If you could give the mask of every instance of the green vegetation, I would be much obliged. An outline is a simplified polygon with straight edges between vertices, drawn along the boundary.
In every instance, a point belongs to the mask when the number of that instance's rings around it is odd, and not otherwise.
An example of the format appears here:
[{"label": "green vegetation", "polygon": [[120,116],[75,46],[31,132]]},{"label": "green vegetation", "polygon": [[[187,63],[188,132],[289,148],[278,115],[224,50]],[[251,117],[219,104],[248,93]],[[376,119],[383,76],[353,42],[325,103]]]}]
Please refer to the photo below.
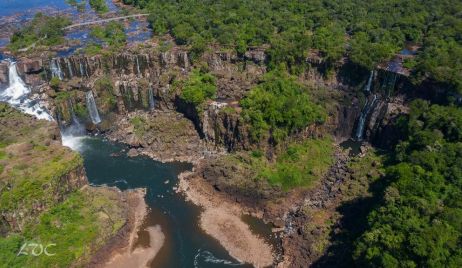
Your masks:
[{"label": "green vegetation", "polygon": [[[72,193],[66,200],[40,215],[35,224],[27,224],[22,233],[0,238],[0,257],[2,261],[0,267],[68,267],[72,264],[88,261],[93,251],[102,245],[103,241],[118,231],[125,222],[117,203],[113,201],[117,194],[105,190],[86,188],[86,189]],[[32,248],[26,248],[22,251],[30,255],[17,255],[22,245],[27,242],[32,243],[41,243],[44,247],[50,244],[56,244],[49,247],[48,252],[56,255],[50,256],[43,254],[36,256],[31,255]],[[35,250],[40,253],[40,248]]]},{"label": "green vegetation", "polygon": [[320,106],[315,104],[311,101],[306,89],[299,84],[292,78],[288,76],[282,71],[274,71],[265,76],[263,82],[251,90],[250,92],[240,103],[243,108],[242,115],[245,121],[251,125],[250,133],[253,140],[258,141],[263,137],[269,133],[276,142],[280,142],[289,135],[293,134],[311,124],[324,122],[326,115],[324,109]]},{"label": "green vegetation", "polygon": [[[79,173],[83,167],[82,159],[79,154],[56,143],[56,128],[52,123],[43,120],[39,121],[12,108],[5,104],[0,104],[0,172],[0,214],[4,217],[0,224],[1,235],[0,240],[0,267],[82,267],[91,258],[93,253],[98,249],[125,224],[126,215],[120,192],[105,188],[80,187],[86,183],[85,178]],[[34,252],[42,255],[38,256],[31,255],[33,246],[22,249],[29,255],[18,254],[25,243],[38,243],[44,246],[55,244],[48,249],[54,256],[46,256],[39,247]]]},{"label": "green vegetation", "polygon": [[[124,30],[124,26],[120,23],[112,21],[103,27],[99,26],[94,27],[91,32],[91,36],[98,39],[108,45],[111,50],[117,50],[123,47],[126,43],[126,36]],[[102,47],[97,44],[92,44],[90,51],[94,51],[98,52],[98,49]]]},{"label": "green vegetation", "polygon": [[331,138],[325,138],[323,139],[308,139],[299,144],[290,144],[282,154],[278,156],[276,162],[261,168],[258,177],[268,180],[270,184],[280,186],[284,191],[298,187],[310,187],[318,180],[324,176],[332,163],[333,147]]},{"label": "green vegetation", "polygon": [[109,11],[109,9],[107,5],[105,0],[89,0],[89,3],[92,9],[94,9],[97,13],[101,14],[105,13]]},{"label": "green vegetation", "polygon": [[217,160],[218,165],[228,167],[223,169],[232,171],[226,177],[227,183],[239,188],[241,192],[247,192],[246,187],[250,187],[252,191],[259,191],[265,188],[260,183],[254,184],[250,182],[264,182],[271,186],[279,187],[283,191],[287,191],[298,187],[309,188],[315,185],[327,172],[333,161],[333,155],[334,149],[332,140],[329,136],[325,138],[309,139],[297,142],[292,142],[285,146],[280,146],[275,149],[273,159],[268,159],[261,150],[255,150],[251,152],[239,152],[225,156]]},{"label": "green vegetation", "polygon": [[23,28],[13,34],[10,41],[9,48],[15,51],[22,49],[27,50],[27,49],[43,45],[44,46],[50,46],[59,44],[64,41],[64,27],[70,25],[70,20],[66,17],[55,17],[47,16],[41,13],[37,13],[31,22],[30,22]]},{"label": "green vegetation", "polygon": [[[47,205],[54,204],[57,192],[64,186],[58,183],[61,177],[73,171],[82,165],[82,160],[79,154],[74,153],[63,147],[59,146],[47,146],[46,144],[51,142],[51,135],[46,125],[49,122],[35,121],[28,116],[19,113],[6,105],[2,104],[0,107],[0,121],[4,127],[0,129],[0,142],[10,145],[2,149],[6,171],[0,175],[0,208],[4,211],[14,210],[21,208],[27,211],[31,209],[38,202]],[[20,129],[15,122],[22,122]],[[10,185],[6,191],[5,185]],[[29,156],[31,153],[33,157]],[[30,198],[23,198],[26,196]]]},{"label": "green vegetation", "polygon": [[422,51],[417,56],[419,63],[415,75],[422,79],[428,75],[438,81],[447,83],[462,92],[462,64],[458,59],[462,58],[461,23],[462,2],[455,0],[429,1],[407,0],[395,0],[391,1],[373,0],[365,2],[358,0],[313,0],[309,1],[247,0],[166,1],[162,0],[124,0],[124,3],[147,9],[151,14],[149,20],[156,35],[171,33],[178,44],[191,46],[198,52],[202,52],[207,45],[217,43],[225,47],[230,47],[242,54],[249,46],[271,45],[268,51],[271,68],[284,63],[295,73],[304,64],[310,49],[323,58],[328,66],[331,66],[344,55],[348,55],[353,62],[365,68],[372,69],[380,62],[388,59],[403,48],[407,42],[422,45]]},{"label": "green vegetation", "polygon": [[106,112],[110,111],[116,107],[116,103],[117,101],[115,96],[113,93],[113,87],[112,82],[109,76],[104,76],[95,81],[95,85],[94,89],[95,89],[99,97],[99,102],[100,102],[98,106],[102,111]]},{"label": "green vegetation", "polygon": [[386,176],[390,183],[383,193],[383,198],[376,209],[369,214],[367,230],[358,240],[354,256],[359,266],[388,267],[460,267],[462,263],[462,247],[460,247],[462,239],[462,180],[462,111],[459,107],[431,105],[427,102],[418,100],[412,103],[410,116],[401,118],[399,126],[403,133],[405,139],[396,146],[394,157],[394,164],[387,167]]},{"label": "green vegetation", "polygon": [[101,53],[103,50],[103,49],[102,45],[95,43],[89,43],[84,49],[85,54],[91,56],[97,55]]},{"label": "green vegetation", "polygon": [[144,118],[139,116],[135,116],[130,119],[130,123],[133,125],[135,131],[134,131],[136,135],[137,136],[141,138],[146,132],[150,127],[149,125]]},{"label": "green vegetation", "polygon": [[215,98],[216,90],[215,77],[211,74],[203,72],[195,68],[182,86],[182,89],[180,97],[188,103],[192,104],[197,108],[207,100]]},{"label": "green vegetation", "polygon": [[53,90],[58,90],[60,86],[61,81],[60,80],[58,77],[52,77],[49,83],[51,88],[55,89]]},{"label": "green vegetation", "polygon": [[76,8],[80,12],[84,12],[86,7],[86,1],[84,0],[66,0],[67,3],[72,6]]}]

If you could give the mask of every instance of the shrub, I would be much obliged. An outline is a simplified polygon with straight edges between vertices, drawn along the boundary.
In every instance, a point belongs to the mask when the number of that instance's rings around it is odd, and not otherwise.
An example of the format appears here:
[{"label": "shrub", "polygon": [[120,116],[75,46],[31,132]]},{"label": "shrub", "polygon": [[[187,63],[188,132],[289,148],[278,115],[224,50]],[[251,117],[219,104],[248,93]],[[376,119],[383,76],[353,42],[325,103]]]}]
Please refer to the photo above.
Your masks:
[{"label": "shrub", "polygon": [[274,71],[264,76],[264,81],[250,91],[250,92],[241,102],[241,106],[243,107],[242,116],[245,121],[250,124],[251,128],[250,130],[252,139],[257,142],[265,135],[269,133],[277,142],[311,124],[324,122],[326,117],[326,113],[323,108],[310,101],[310,98],[306,90],[292,78],[282,71]]},{"label": "shrub", "polygon": [[194,69],[191,73],[188,79],[183,86],[182,91],[180,97],[188,103],[192,104],[197,107],[204,103],[205,100],[215,98],[216,92],[216,85],[215,78],[212,74],[208,73],[204,73],[197,69]]},{"label": "shrub", "polygon": [[43,45],[50,46],[59,44],[64,41],[64,32],[63,28],[72,22],[66,17],[57,17],[47,16],[41,13],[37,13],[34,17],[31,22],[26,25],[25,27],[15,32],[11,38],[9,46],[10,49],[15,50],[24,49],[34,45],[36,46]]}]

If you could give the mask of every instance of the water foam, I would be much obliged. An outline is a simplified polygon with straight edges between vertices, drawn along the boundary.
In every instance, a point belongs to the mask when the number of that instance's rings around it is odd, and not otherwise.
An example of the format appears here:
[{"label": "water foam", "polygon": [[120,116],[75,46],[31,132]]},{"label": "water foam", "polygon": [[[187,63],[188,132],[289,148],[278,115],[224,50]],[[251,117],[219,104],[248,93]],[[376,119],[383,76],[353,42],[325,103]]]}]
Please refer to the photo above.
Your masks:
[{"label": "water foam", "polygon": [[210,251],[199,249],[197,253],[194,258],[194,267],[198,268],[199,266],[200,268],[199,261],[201,260],[204,262],[208,263],[217,264],[221,264],[229,266],[239,266],[243,264],[239,262],[233,262],[229,260],[223,259],[218,258],[213,255]]},{"label": "water foam", "polygon": [[53,118],[46,109],[40,106],[37,102],[32,100],[28,98],[31,92],[30,88],[27,87],[19,75],[16,68],[16,63],[9,61],[9,84],[7,88],[0,92],[0,101],[4,101],[8,103],[12,106],[18,109],[27,114],[32,115],[39,119],[44,119],[49,121],[53,121]]}]

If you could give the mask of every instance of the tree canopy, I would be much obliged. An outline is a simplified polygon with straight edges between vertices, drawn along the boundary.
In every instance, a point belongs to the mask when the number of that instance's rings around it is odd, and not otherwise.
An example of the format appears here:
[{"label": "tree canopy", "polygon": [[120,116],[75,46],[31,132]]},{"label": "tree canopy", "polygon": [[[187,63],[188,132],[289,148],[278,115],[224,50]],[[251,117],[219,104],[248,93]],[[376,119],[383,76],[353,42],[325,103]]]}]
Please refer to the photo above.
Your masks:
[{"label": "tree canopy", "polygon": [[305,127],[311,124],[324,122],[326,118],[326,112],[321,106],[314,104],[311,100],[306,88],[303,87],[282,71],[277,70],[266,74],[263,81],[249,92],[249,93],[240,103],[243,108],[242,115],[245,121],[249,122],[251,126],[251,136],[256,142],[270,132],[272,137],[276,142],[282,140],[289,135],[301,130]]},{"label": "tree canopy", "polygon": [[359,264],[368,266],[393,267],[461,267],[462,261],[462,110],[456,107],[432,105],[424,101],[418,100],[413,103],[409,117],[401,119],[400,125],[404,131],[406,138],[396,146],[395,155],[395,163],[387,168],[387,178],[391,183],[384,193],[382,203],[368,216],[368,228],[357,242],[355,257]]},{"label": "tree canopy", "polygon": [[123,0],[128,4],[132,4],[149,10],[151,14],[149,19],[156,35],[170,33],[179,44],[191,45],[209,43],[216,43],[234,48],[241,53],[251,46],[271,45],[268,51],[271,66],[276,66],[283,61],[290,67],[304,63],[310,49],[316,49],[328,63],[333,63],[346,54],[355,63],[371,70],[379,63],[389,59],[401,50],[409,42],[423,47],[417,56],[418,66],[416,74],[419,79],[430,77],[438,81],[447,82],[462,92],[462,63],[458,59],[462,58],[462,2],[455,0],[373,0],[369,1],[355,0],[312,0],[306,1],[288,0],[212,0],[198,1],[190,0],[184,1],[162,0]]},{"label": "tree canopy", "polygon": [[63,28],[70,24],[70,20],[66,17],[57,17],[47,16],[42,13],[37,13],[32,20],[24,27],[20,30],[14,33],[12,37],[9,46],[11,49],[15,50],[28,48],[29,46],[50,45],[55,45],[60,43],[64,41],[64,32]]}]

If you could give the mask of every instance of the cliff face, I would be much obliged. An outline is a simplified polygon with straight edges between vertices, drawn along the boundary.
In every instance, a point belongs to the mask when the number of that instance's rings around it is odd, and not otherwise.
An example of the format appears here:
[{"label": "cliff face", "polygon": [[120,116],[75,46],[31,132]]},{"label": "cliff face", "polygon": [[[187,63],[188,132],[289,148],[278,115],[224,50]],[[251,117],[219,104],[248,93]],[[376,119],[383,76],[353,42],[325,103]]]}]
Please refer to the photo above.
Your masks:
[{"label": "cliff face", "polygon": [[[101,130],[106,130],[110,128],[114,114],[124,114],[138,110],[144,110],[148,111],[154,108],[164,110],[177,110],[193,121],[199,134],[208,140],[231,149],[245,147],[248,142],[245,137],[245,133],[241,133],[242,125],[238,116],[230,116],[220,112],[222,105],[215,106],[216,102],[205,108],[205,113],[200,114],[194,108],[180,102],[174,85],[175,81],[186,78],[189,72],[193,68],[186,51],[175,48],[167,52],[163,52],[153,49],[146,49],[134,52],[128,51],[122,54],[99,56],[73,56],[65,58],[45,59],[33,59],[23,60],[18,63],[18,71],[27,83],[35,87],[35,91],[46,92],[47,96],[51,97],[50,102],[54,103],[52,109],[63,124],[70,124],[74,114],[87,123],[87,128],[94,129],[89,119],[85,95],[86,91],[92,90],[95,97],[98,109],[104,122],[97,127]],[[244,57],[239,58],[236,54],[228,52],[207,53],[199,61],[206,62],[208,70],[217,77],[218,99],[236,103],[256,83],[266,71],[264,64],[266,56],[263,50],[255,49],[248,51]],[[52,79],[55,86],[50,87],[48,83]]]},{"label": "cliff face", "polygon": [[[242,58],[231,52],[218,51],[205,53],[198,61],[202,64],[200,68],[205,68],[217,78],[217,100],[209,102],[200,112],[181,101],[175,85],[176,81],[185,79],[194,66],[190,59],[187,51],[175,47],[167,51],[160,51],[156,48],[143,48],[118,54],[90,56],[72,56],[65,58],[21,60],[18,64],[18,70],[27,82],[54,99],[54,111],[65,124],[69,124],[73,114],[87,123],[87,127],[92,131],[96,127],[90,123],[86,105],[85,92],[92,89],[98,109],[104,122],[97,127],[104,131],[110,129],[115,114],[121,115],[138,110],[177,110],[193,121],[199,135],[213,144],[223,146],[229,151],[248,148],[250,143],[244,124],[240,119],[238,102],[259,80],[266,71],[265,63],[267,59],[263,49],[249,49]],[[329,117],[325,128],[310,129],[314,134],[324,131],[331,133],[339,140],[350,138],[355,131],[364,104],[359,101],[358,96],[365,85],[353,83],[345,70],[347,64],[337,68],[333,76],[325,77],[322,63],[308,62],[311,66],[300,78],[303,83],[334,92],[342,97],[335,99],[319,99],[336,105],[329,109]],[[393,83],[393,88],[400,88],[399,80],[385,71],[375,75],[373,89],[380,91],[383,97],[390,93],[385,90]],[[383,129],[380,124],[387,121],[381,119],[386,115],[383,111],[368,115],[368,127],[365,134],[367,139],[378,136],[375,132]],[[382,110],[387,101],[385,96],[374,109]],[[47,83],[53,78],[55,85],[51,89]]]},{"label": "cliff face", "polygon": [[[131,208],[127,201],[133,193],[121,192],[115,188],[89,187],[80,155],[61,145],[59,130],[56,123],[37,119],[24,114],[5,104],[0,103],[0,244],[2,265],[9,267],[47,267],[51,264],[61,267],[82,267],[90,261],[93,254],[101,248],[112,238],[118,234],[122,237],[134,227],[129,221]],[[18,255],[25,241],[40,243],[44,247],[51,243],[57,245],[53,250],[54,256]],[[140,202],[144,201],[141,195]],[[29,250],[26,246],[23,251]],[[73,254],[69,255],[70,250]]]},{"label": "cliff face", "polygon": [[[37,199],[31,204],[26,204],[28,200],[23,200],[23,202],[19,202],[15,208],[4,210],[1,213],[2,218],[0,230],[1,230],[1,235],[4,236],[11,232],[22,232],[26,226],[35,220],[39,214],[50,209],[51,208],[67,199],[68,195],[79,189],[83,186],[88,184],[83,166],[79,166],[74,169],[69,171],[48,184],[43,185],[43,187],[50,187],[50,191],[44,194],[49,194],[52,196],[52,200]],[[24,197],[22,198],[26,199],[29,197]]]},{"label": "cliff face", "polygon": [[65,199],[67,195],[85,185],[87,181],[80,156],[61,146],[59,131],[56,126],[45,121],[38,121],[28,116],[24,115],[4,104],[0,104],[0,137],[0,188],[0,204],[2,220],[1,225],[2,235],[11,232],[23,231],[23,227],[35,219],[37,215]]}]

